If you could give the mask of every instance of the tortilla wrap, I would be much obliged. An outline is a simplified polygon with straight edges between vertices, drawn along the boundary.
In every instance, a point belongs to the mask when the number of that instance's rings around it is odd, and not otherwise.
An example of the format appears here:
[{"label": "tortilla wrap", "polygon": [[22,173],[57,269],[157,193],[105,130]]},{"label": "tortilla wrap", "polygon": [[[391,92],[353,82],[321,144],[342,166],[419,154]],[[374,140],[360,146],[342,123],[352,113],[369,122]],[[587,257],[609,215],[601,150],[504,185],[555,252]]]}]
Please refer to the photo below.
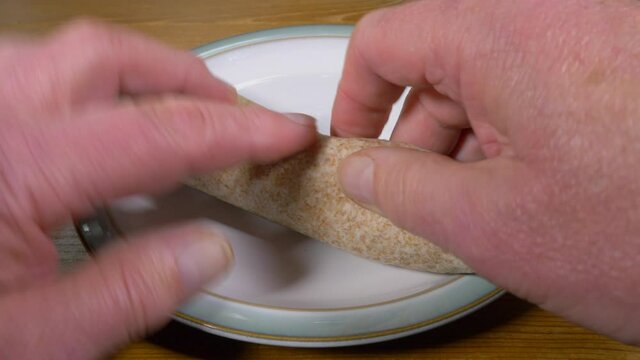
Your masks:
[{"label": "tortilla wrap", "polygon": [[462,261],[428,241],[398,227],[382,216],[359,205],[344,195],[338,183],[337,172],[340,161],[354,152],[373,146],[398,146],[384,140],[328,137],[320,135],[316,144],[301,153],[272,165],[243,165],[215,173],[193,177],[185,183],[189,185],[245,210],[290,228],[305,235],[366,258],[387,264],[415,270],[442,273],[466,273],[473,272]]}]

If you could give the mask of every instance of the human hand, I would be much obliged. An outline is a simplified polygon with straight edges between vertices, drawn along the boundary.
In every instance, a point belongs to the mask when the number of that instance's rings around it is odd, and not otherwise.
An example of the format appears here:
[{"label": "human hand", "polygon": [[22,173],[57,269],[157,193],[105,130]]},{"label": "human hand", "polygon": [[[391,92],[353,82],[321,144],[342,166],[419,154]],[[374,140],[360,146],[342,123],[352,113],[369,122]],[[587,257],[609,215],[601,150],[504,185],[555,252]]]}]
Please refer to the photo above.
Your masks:
[{"label": "human hand", "polygon": [[581,324],[624,341],[640,344],[640,275],[640,100],[640,5],[634,1],[468,1],[435,0],[414,2],[367,15],[354,30],[333,111],[332,131],[339,136],[376,137],[405,86],[413,87],[391,139],[412,143],[434,152],[387,148],[365,150],[343,161],[339,177],[346,193],[360,203],[388,217],[397,224],[450,250],[483,276],[511,292]]},{"label": "human hand", "polygon": [[0,358],[90,358],[100,356],[164,323],[176,307],[204,284],[222,273],[231,261],[229,247],[221,234],[202,224],[187,224],[146,234],[108,249],[73,273],[63,276],[57,275],[57,255],[47,231],[70,218],[89,214],[96,205],[132,193],[162,191],[174,186],[190,173],[213,170],[244,161],[267,162],[292,154],[315,140],[314,122],[304,117],[286,117],[258,107],[238,107],[234,105],[236,94],[232,88],[211,76],[202,62],[189,53],[170,49],[138,34],[108,25],[82,21],[68,26],[46,39],[4,38],[0,42],[0,286]]}]

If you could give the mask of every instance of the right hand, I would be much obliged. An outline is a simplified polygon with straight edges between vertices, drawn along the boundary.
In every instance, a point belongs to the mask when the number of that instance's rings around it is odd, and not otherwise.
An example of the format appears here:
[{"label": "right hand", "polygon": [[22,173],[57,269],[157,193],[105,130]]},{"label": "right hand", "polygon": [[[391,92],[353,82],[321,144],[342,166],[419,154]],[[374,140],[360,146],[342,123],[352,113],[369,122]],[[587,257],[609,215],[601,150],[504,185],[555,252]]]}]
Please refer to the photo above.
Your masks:
[{"label": "right hand", "polygon": [[[453,252],[479,273],[505,289],[579,323],[621,340],[640,343],[640,104],[640,4],[634,1],[477,1],[436,0],[415,2],[371,13],[358,24],[352,37],[331,121],[334,134],[342,136],[376,137],[380,132],[392,106],[407,85],[413,87],[391,139],[412,143],[434,152],[388,148],[368,149],[346,159],[339,172],[345,192],[358,202],[385,215],[395,223]],[[471,130],[473,135],[460,142],[460,133]],[[452,160],[452,152],[467,162]]]}]

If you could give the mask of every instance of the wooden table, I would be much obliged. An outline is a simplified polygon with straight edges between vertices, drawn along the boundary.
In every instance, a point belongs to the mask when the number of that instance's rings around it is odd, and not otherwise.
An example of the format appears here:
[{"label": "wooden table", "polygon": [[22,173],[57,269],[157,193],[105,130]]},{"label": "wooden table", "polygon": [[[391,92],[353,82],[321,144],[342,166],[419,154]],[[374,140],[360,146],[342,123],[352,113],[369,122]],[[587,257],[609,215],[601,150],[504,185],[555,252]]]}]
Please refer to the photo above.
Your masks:
[{"label": "wooden table", "polygon": [[[485,308],[463,319],[435,330],[403,339],[370,346],[332,349],[293,349],[250,344],[229,340],[200,332],[177,323],[173,323],[147,340],[132,344],[115,355],[119,359],[150,358],[184,358],[189,357],[227,359],[430,359],[444,358],[487,359],[507,358],[512,359],[640,359],[640,349],[624,345],[574,325],[535,306],[507,295]],[[215,0],[182,1],[172,0],[122,0],[100,1],[74,0],[2,0],[0,4],[0,31],[23,31],[39,34],[44,33],[75,16],[90,15],[135,28],[177,47],[188,49],[230,35],[281,26],[315,23],[353,24],[368,10],[399,2],[391,0],[229,0],[225,1]],[[63,262],[68,265],[86,256],[72,228],[67,226],[56,233],[54,237],[60,250]]]}]

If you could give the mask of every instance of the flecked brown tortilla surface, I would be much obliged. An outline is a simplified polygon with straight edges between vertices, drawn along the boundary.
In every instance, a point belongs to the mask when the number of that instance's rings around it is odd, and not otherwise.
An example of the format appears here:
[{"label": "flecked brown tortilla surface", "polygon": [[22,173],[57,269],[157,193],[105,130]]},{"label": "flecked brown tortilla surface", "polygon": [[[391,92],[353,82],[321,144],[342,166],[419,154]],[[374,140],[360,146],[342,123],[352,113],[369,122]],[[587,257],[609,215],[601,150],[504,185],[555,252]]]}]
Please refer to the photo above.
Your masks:
[{"label": "flecked brown tortilla surface", "polygon": [[389,142],[371,139],[350,139],[320,136],[318,142],[308,150],[272,165],[245,165],[212,174],[195,177],[188,180],[187,184],[231,204],[304,234],[360,256],[387,264],[416,270],[443,273],[467,273],[472,272],[463,262],[428,241],[399,228],[383,217],[358,205],[343,194],[338,183],[337,171],[340,161],[350,154],[365,148],[375,146],[390,146]]}]

